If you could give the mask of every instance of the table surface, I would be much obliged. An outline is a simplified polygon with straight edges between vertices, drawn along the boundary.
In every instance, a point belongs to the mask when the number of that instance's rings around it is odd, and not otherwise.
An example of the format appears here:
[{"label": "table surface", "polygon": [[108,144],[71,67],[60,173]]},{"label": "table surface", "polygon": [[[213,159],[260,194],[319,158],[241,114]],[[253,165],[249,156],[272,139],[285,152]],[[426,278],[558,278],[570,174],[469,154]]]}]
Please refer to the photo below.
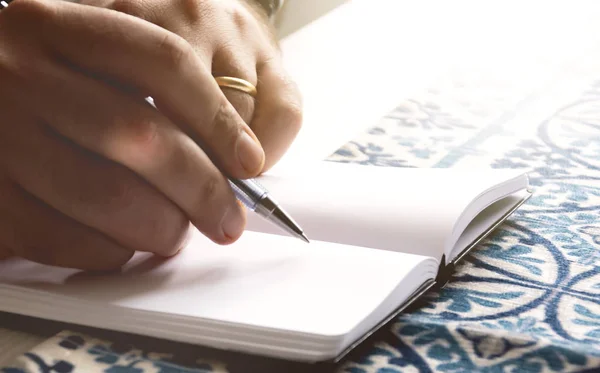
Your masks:
[{"label": "table surface", "polygon": [[[325,74],[316,66],[296,60],[312,45],[318,52],[332,36],[317,38],[320,33],[351,23],[346,15],[365,12],[364,2],[358,1],[291,39],[285,44],[290,68],[306,94],[308,114],[303,142],[321,132],[335,137],[310,154],[314,159],[328,155],[328,160],[394,167],[492,167],[496,168],[529,167],[536,194],[491,237],[466,258],[444,291],[427,294],[425,305],[397,318],[377,340],[365,346],[363,352],[336,368],[339,372],[422,372],[518,371],[522,372],[571,371],[600,368],[600,162],[600,40],[599,9],[590,2],[569,5],[565,2],[518,6],[508,1],[497,9],[469,4],[469,9],[481,15],[461,23],[453,33],[467,38],[448,47],[418,33],[388,35],[388,48],[396,50],[381,52],[380,58],[398,58],[399,50],[403,56],[433,56],[438,50],[436,65],[423,62],[424,67],[414,67],[414,61],[397,65],[396,79],[406,78],[408,89],[372,91],[380,85],[362,77],[371,74],[361,70],[359,92],[332,94],[324,105],[324,93],[316,92]],[[115,344],[120,338],[69,331],[69,326],[44,325],[0,315],[0,365],[21,369],[6,372],[39,372],[42,366],[57,365],[54,370],[96,372],[233,372],[240,364],[195,350],[172,353],[167,345],[138,343],[134,349]],[[332,79],[343,86],[350,67],[344,65]],[[453,3],[458,17],[468,2]],[[341,56],[331,58],[338,65],[349,51],[342,48]],[[390,61],[371,60],[372,65],[392,66]],[[422,23],[412,21],[416,31],[423,31]],[[381,38],[383,26],[373,28]],[[367,57],[356,63],[364,68]],[[394,99],[394,106],[381,113]],[[439,51],[454,51],[451,57]],[[491,19],[501,14],[501,21]]]}]

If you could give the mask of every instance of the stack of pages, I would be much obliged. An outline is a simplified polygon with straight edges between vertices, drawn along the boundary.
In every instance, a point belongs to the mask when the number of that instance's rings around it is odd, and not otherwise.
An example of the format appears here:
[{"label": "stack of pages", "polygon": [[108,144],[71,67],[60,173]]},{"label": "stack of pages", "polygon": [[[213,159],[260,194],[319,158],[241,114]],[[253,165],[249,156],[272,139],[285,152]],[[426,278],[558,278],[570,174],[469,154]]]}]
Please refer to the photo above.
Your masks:
[{"label": "stack of pages", "polygon": [[521,171],[505,170],[415,169],[362,166],[324,162],[319,166],[295,175],[264,175],[258,179],[302,227],[311,241],[310,245],[290,236],[250,213],[247,230],[239,241],[229,246],[218,246],[196,232],[186,249],[173,258],[163,260],[140,252],[118,273],[100,275],[41,265],[17,259],[0,262],[0,311],[156,337],[221,349],[299,361],[313,362],[334,359],[346,351],[435,283],[439,270],[459,258],[503,221],[530,196],[527,174]]}]

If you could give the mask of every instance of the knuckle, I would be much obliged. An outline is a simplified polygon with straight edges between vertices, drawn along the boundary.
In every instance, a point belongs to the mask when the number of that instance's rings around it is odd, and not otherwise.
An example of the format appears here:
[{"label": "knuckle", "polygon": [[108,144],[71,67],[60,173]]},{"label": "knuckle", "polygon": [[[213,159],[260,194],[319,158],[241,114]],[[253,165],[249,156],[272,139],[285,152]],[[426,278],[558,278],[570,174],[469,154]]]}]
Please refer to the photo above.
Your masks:
[{"label": "knuckle", "polygon": [[150,116],[139,115],[130,117],[116,117],[115,120],[116,133],[118,134],[116,148],[118,152],[125,153],[124,156],[129,157],[133,156],[137,160],[141,158],[146,159],[150,159],[159,152],[160,136],[159,125],[155,119]]},{"label": "knuckle", "polygon": [[189,226],[189,219],[178,209],[166,204],[159,203],[151,207],[152,213],[148,214],[146,219],[142,219],[139,223],[139,234],[144,240],[144,248],[160,255],[170,256],[180,250]]},{"label": "knuckle", "polygon": [[[99,206],[104,206],[108,212],[115,211],[122,211],[131,207],[136,202],[136,196],[143,192],[143,185],[136,181],[128,171],[119,167],[114,169],[112,165],[107,164],[104,170],[101,167],[98,171],[104,174],[108,175],[112,173],[114,177],[107,177],[103,183],[95,187],[86,189],[82,188],[82,192],[79,197],[79,202]],[[101,171],[108,171],[105,173]]]},{"label": "knuckle", "polygon": [[300,131],[303,121],[303,112],[301,104],[299,102],[292,100],[288,100],[279,105],[276,116],[281,123],[286,123],[290,128],[296,132]]},{"label": "knuckle", "polygon": [[167,67],[171,70],[176,72],[183,70],[184,66],[192,59],[194,51],[187,41],[176,34],[166,31],[165,31],[164,35],[158,44],[158,48]]},{"label": "knuckle", "polygon": [[200,199],[202,204],[207,206],[212,205],[219,199],[220,195],[221,186],[222,180],[218,177],[210,175],[211,176],[207,176],[201,186]]},{"label": "knuckle", "polygon": [[249,30],[253,25],[253,18],[249,12],[245,7],[236,7],[230,11],[231,20],[235,26],[238,30],[243,33]]},{"label": "knuckle", "polygon": [[199,187],[199,192],[196,201],[195,206],[190,215],[192,223],[196,226],[205,234],[211,237],[220,237],[221,233],[220,221],[225,211],[224,191],[223,182],[218,175],[211,175],[206,177]]},{"label": "knuckle", "polygon": [[225,96],[214,105],[215,109],[212,110],[212,116],[209,120],[207,128],[208,128],[208,138],[220,139],[222,142],[234,144],[241,129],[240,118],[236,110]]},{"label": "knuckle", "polygon": [[232,100],[235,104],[235,107],[238,113],[243,120],[249,125],[251,121],[254,113],[254,99],[246,94],[239,94]]},{"label": "knuckle", "polygon": [[181,6],[184,11],[181,13],[186,16],[186,20],[191,23],[194,24],[199,22],[203,22],[213,14],[215,9],[215,5],[213,1],[207,0],[181,0],[176,3]]},{"label": "knuckle", "polygon": [[111,6],[112,9],[119,12],[134,16],[135,17],[144,19],[145,9],[142,1],[136,0],[114,0]]},{"label": "knuckle", "polygon": [[158,126],[156,122],[146,117],[141,117],[130,121],[126,126],[127,136],[132,145],[138,150],[146,150],[152,147],[158,137]]},{"label": "knuckle", "polygon": [[190,226],[188,218],[182,213],[177,212],[169,215],[168,220],[164,217],[155,231],[160,233],[161,236],[155,241],[160,243],[160,247],[155,248],[157,253],[167,256],[171,256],[181,250],[188,232]]},{"label": "knuckle", "polygon": [[298,85],[287,75],[281,71],[277,73],[281,92],[275,111],[275,115],[279,121],[286,123],[295,130],[300,130],[303,122],[303,106],[302,97]]},{"label": "knuckle", "polygon": [[240,35],[244,35],[248,32],[254,33],[262,31],[256,27],[263,22],[257,22],[257,19],[266,20],[265,15],[266,13],[258,3],[247,1],[243,1],[241,2],[237,2],[232,6],[227,9],[227,12],[231,21],[240,33]]}]

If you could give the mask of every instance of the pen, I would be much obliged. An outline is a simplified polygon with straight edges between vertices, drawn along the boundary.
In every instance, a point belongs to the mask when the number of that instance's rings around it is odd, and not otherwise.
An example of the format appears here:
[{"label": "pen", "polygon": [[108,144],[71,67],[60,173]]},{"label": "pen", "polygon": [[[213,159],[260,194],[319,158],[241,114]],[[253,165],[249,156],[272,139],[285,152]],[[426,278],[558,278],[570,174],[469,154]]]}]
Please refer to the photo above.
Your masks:
[{"label": "pen", "polygon": [[[274,199],[270,196],[268,191],[261,185],[252,179],[241,180],[232,178],[228,178],[230,184],[236,197],[249,209],[268,221],[278,226],[291,235],[309,244],[310,242],[300,227],[289,214],[284,211]],[[153,97],[146,97],[146,101],[156,109]]]},{"label": "pen", "polygon": [[[239,180],[241,179],[228,178],[230,184],[237,198],[249,209],[268,221],[278,226],[288,233],[308,243],[310,242],[300,226],[288,215],[270,195],[268,191],[253,179]],[[156,110],[156,106],[152,97],[147,97],[146,101],[152,105]]]},{"label": "pen", "polygon": [[[228,178],[230,184],[236,197],[249,209],[268,221],[278,226],[291,235],[309,244],[310,242],[298,224],[279,205],[269,194],[269,192],[253,179],[239,180],[241,179]],[[153,97],[146,97],[146,101],[156,109]]]},{"label": "pen", "polygon": [[[237,198],[249,209],[268,221],[278,226],[291,235],[300,239],[310,244],[310,242],[303,230],[279,205],[270,195],[268,191],[253,179],[239,180],[241,179],[228,178],[230,184]],[[148,97],[147,100],[151,105],[155,107],[152,97]]]},{"label": "pen", "polygon": [[[289,216],[270,195],[268,191],[253,179],[239,180],[241,179],[228,178],[230,184],[237,198],[249,209],[268,221],[278,226],[291,235],[308,243],[310,242],[300,226]],[[146,101],[157,109],[152,97],[147,97]]]},{"label": "pen", "polygon": [[238,199],[248,208],[256,213],[260,216],[280,227],[288,233],[308,243],[310,242],[299,225],[287,214],[269,194],[269,192],[253,179],[242,180],[230,178],[229,181]]}]

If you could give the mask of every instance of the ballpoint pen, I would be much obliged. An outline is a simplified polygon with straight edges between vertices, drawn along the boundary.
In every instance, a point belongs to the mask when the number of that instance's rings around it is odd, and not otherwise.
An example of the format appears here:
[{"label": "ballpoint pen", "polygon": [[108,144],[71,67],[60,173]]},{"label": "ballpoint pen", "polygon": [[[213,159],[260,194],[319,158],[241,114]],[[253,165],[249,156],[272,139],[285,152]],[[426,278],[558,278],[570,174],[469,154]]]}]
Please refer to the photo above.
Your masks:
[{"label": "ballpoint pen", "polygon": [[[303,230],[279,205],[270,195],[268,191],[253,179],[247,179],[243,180],[232,178],[228,178],[230,184],[237,198],[249,209],[268,221],[278,226],[288,233],[308,243],[310,242]],[[146,101],[153,107],[157,109],[152,97],[146,97]]]},{"label": "ballpoint pen", "polygon": [[308,243],[310,242],[298,224],[288,215],[259,183],[252,179],[241,180],[230,178],[229,181],[238,199],[248,208],[267,220],[277,225],[288,233]]},{"label": "ballpoint pen", "polygon": [[[270,195],[268,191],[253,179],[247,179],[243,180],[232,178],[228,178],[230,184],[237,198],[249,209],[268,221],[278,226],[288,233],[310,244],[310,242],[303,230],[279,205]],[[146,97],[146,101],[156,109],[157,109],[152,97]]]}]

